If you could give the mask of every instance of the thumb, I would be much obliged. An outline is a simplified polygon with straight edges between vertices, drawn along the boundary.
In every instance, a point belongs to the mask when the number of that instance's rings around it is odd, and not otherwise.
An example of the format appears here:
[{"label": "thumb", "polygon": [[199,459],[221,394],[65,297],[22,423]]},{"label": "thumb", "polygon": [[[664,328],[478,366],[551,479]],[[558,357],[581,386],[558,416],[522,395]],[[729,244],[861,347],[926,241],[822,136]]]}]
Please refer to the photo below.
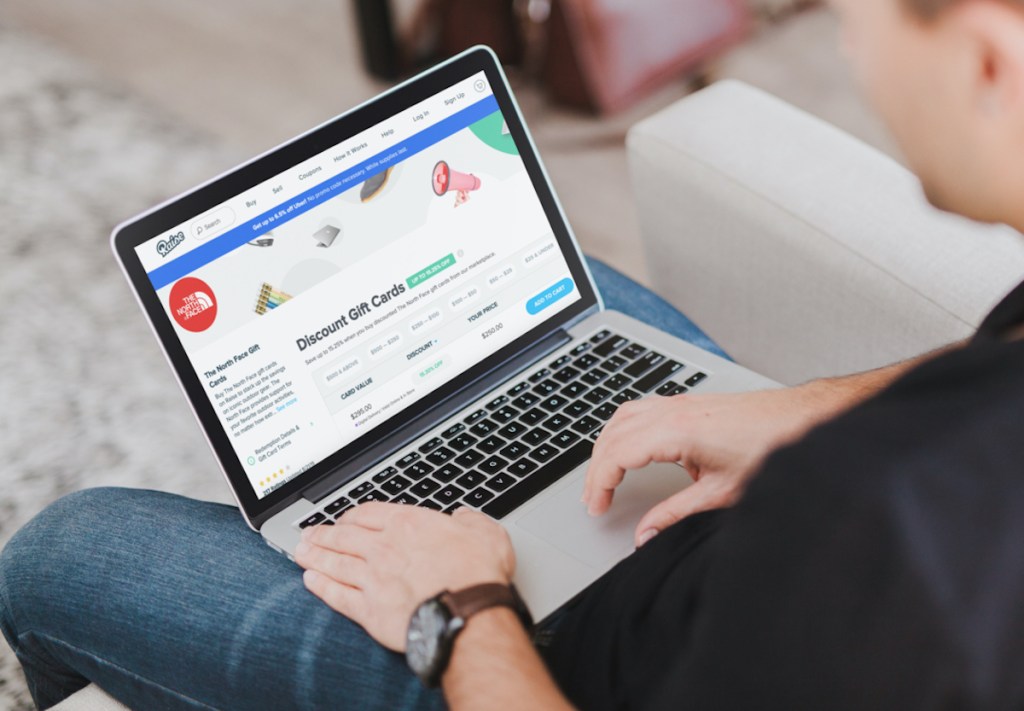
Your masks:
[{"label": "thumb", "polygon": [[642,517],[635,530],[635,545],[639,548],[651,540],[657,534],[686,517],[704,511],[726,506],[732,503],[733,498],[727,491],[723,491],[712,486],[707,479],[701,479],[674,495],[657,504]]}]

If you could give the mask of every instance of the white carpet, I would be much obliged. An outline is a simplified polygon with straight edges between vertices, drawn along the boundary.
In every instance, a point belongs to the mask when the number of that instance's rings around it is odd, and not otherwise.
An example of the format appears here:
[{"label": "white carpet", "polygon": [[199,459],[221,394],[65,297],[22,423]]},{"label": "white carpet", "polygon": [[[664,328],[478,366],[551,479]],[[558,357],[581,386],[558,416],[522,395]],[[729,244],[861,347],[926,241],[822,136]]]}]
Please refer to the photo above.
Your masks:
[{"label": "white carpet", "polygon": [[[229,166],[231,161],[207,138],[174,125],[153,108],[109,86],[48,46],[0,27],[0,244],[0,468],[0,545],[44,505],[66,493],[88,486],[109,485],[156,488],[227,502],[228,490],[112,257],[108,241],[111,228],[121,220]],[[32,707],[12,652],[0,641],[0,710]]]}]

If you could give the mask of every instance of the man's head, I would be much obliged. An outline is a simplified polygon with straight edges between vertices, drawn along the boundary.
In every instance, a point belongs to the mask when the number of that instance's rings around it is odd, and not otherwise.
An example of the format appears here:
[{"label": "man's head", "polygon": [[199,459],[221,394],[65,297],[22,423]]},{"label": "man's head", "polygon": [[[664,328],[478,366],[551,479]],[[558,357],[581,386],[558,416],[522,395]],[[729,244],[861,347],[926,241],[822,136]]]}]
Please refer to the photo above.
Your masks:
[{"label": "man's head", "polygon": [[911,168],[919,175],[930,200],[939,207],[981,220],[1012,223],[1020,229],[1024,224],[1024,0],[831,0],[842,17],[845,48],[861,86],[890,127]]}]

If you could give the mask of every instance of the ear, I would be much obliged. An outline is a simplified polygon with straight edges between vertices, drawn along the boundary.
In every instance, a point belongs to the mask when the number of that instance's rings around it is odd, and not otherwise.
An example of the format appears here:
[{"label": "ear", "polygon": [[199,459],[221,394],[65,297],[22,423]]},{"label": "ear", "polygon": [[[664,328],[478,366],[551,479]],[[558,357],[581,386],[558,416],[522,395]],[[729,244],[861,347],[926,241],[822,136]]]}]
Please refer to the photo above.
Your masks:
[{"label": "ear", "polygon": [[981,114],[988,118],[1024,117],[1024,10],[1013,6],[1003,0],[970,0],[954,5],[940,21],[969,45],[972,58],[971,77],[974,105]]}]

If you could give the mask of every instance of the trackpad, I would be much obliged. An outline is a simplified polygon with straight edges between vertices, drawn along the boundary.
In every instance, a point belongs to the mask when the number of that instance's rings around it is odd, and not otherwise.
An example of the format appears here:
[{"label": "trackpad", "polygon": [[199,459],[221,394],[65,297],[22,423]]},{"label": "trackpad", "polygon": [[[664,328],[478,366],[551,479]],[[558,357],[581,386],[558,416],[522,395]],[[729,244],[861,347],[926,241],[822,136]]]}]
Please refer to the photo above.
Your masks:
[{"label": "trackpad", "polygon": [[518,521],[517,525],[586,565],[603,569],[626,556],[634,549],[634,530],[641,517],[656,504],[690,485],[692,480],[684,469],[674,464],[655,464],[641,470],[628,472],[622,485],[616,490],[612,506],[606,514],[597,518],[589,516],[581,500],[583,476],[573,476],[574,481],[543,502]]}]

